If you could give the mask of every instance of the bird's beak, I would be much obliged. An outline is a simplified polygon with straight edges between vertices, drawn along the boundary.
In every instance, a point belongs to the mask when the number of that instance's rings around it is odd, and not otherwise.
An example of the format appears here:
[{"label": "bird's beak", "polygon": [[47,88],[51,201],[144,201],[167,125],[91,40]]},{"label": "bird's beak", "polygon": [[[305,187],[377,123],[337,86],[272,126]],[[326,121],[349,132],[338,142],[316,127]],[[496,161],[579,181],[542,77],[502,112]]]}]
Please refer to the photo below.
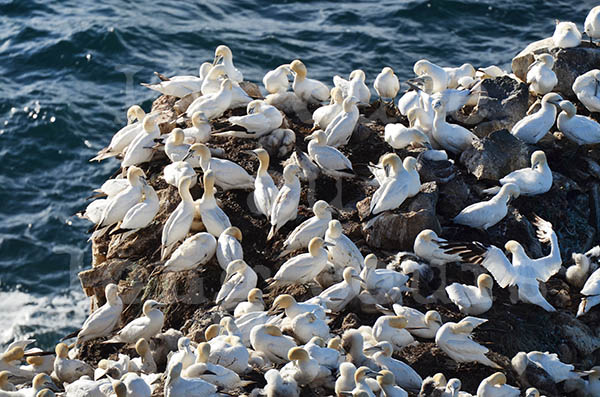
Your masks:
[{"label": "bird's beak", "polygon": [[363,283],[365,283],[365,282],[361,277],[357,275],[353,275],[352,278],[356,279]]},{"label": "bird's beak", "polygon": [[330,206],[329,209],[330,212],[337,215],[340,215],[340,211],[337,208]]},{"label": "bird's beak", "polygon": [[215,66],[222,58],[222,56],[218,55],[220,56],[215,56],[214,61],[213,59],[213,64],[211,65]]},{"label": "bird's beak", "polygon": [[255,153],[251,150],[243,150],[242,153],[249,155],[255,155]]},{"label": "bird's beak", "polygon": [[324,247],[331,247],[335,246],[335,243],[332,243],[325,241],[323,244]]},{"label": "bird's beak", "polygon": [[195,153],[191,150],[189,150],[187,154],[186,154],[182,160],[183,161],[185,161],[193,155]]},{"label": "bird's beak", "polygon": [[309,140],[313,139],[313,134],[309,135],[304,138],[305,141],[309,141]]},{"label": "bird's beak", "polygon": [[531,169],[535,169],[537,165],[538,167],[539,163],[540,162],[536,162],[532,164]]},{"label": "bird's beak", "polygon": [[364,349],[364,351],[369,353],[378,351],[382,351],[382,350],[379,346],[375,345],[376,346],[367,347],[369,348]]},{"label": "bird's beak", "polygon": [[169,306],[165,303],[160,303],[160,302],[158,303],[154,306],[161,308],[163,308]]},{"label": "bird's beak", "polygon": [[374,378],[378,376],[383,375],[379,372],[377,372],[375,371],[370,370],[365,374],[368,374],[366,375]]}]

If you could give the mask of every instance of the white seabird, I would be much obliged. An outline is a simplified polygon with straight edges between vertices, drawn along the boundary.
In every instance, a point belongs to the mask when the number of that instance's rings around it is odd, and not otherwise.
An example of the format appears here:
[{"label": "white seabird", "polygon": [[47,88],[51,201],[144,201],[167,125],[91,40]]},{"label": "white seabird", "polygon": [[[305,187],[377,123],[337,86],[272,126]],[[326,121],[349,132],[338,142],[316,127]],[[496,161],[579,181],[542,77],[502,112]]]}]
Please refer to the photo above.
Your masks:
[{"label": "white seabird", "polygon": [[160,113],[152,113],[145,116],[142,123],[143,127],[127,147],[120,167],[125,168],[147,162],[151,160],[154,154],[154,150],[153,147],[156,139],[158,139],[160,135],[160,131],[155,119]]},{"label": "white seabird", "polygon": [[219,45],[215,50],[215,54],[213,64],[213,66],[218,65],[222,59],[228,78],[237,83],[243,82],[243,76],[242,72],[235,68],[233,61],[233,57],[231,49],[225,45]]},{"label": "white seabird", "polygon": [[459,154],[472,146],[473,142],[478,140],[477,136],[467,129],[461,126],[454,124],[449,124],[446,120],[446,102],[437,98],[432,104],[435,113],[432,130],[435,141],[445,149],[455,154]]},{"label": "white seabird", "polygon": [[286,294],[282,294],[275,299],[269,312],[273,312],[283,309],[287,318],[292,319],[301,314],[309,312],[315,314],[318,318],[323,320],[327,317],[324,308],[319,304],[315,304],[307,302],[297,302],[293,296]]},{"label": "white seabird", "polygon": [[408,178],[403,178],[404,174],[408,175],[404,168],[399,156],[394,153],[389,153],[382,159],[382,165],[385,169],[387,166],[391,166],[391,171],[385,181],[374,193],[371,199],[370,208],[370,213],[375,215],[385,211],[397,209],[403,203],[408,196],[409,188]]},{"label": "white seabird", "polygon": [[167,272],[177,272],[191,270],[207,263],[215,254],[217,246],[217,242],[214,236],[209,233],[201,232],[194,235],[184,240],[182,244],[177,248],[163,266],[162,271]]},{"label": "white seabird", "polygon": [[409,345],[415,341],[412,335],[405,329],[408,324],[408,322],[406,318],[402,316],[397,316],[385,315],[379,317],[375,322],[372,328],[372,337],[378,342],[389,342],[393,347],[394,351],[400,351],[405,346]]},{"label": "white seabird", "polygon": [[145,185],[145,174],[140,168],[133,166],[127,170],[127,176],[128,186],[113,197],[104,202],[104,208],[100,219],[98,223],[98,228],[100,234],[107,230],[107,227],[123,220],[130,209],[140,202],[143,196],[143,188]]},{"label": "white seabird", "polygon": [[383,102],[389,101],[393,101],[397,94],[399,90],[400,86],[398,78],[391,67],[384,67],[380,73],[379,73],[374,81],[373,85],[375,90]]},{"label": "white seabird", "polygon": [[454,283],[446,287],[446,291],[451,301],[458,306],[461,313],[468,315],[479,315],[485,313],[492,307],[493,299],[492,293],[493,281],[492,277],[486,274],[480,274],[477,279],[477,286],[466,285],[458,283]]},{"label": "white seabird", "polygon": [[294,229],[283,243],[283,250],[277,258],[281,258],[294,251],[302,248],[306,248],[313,237],[319,237],[323,238],[328,227],[329,222],[332,218],[332,209],[326,201],[322,200],[318,200],[313,205],[312,209],[314,216],[306,220]]},{"label": "white seabird", "polygon": [[360,277],[363,283],[365,290],[377,300],[379,304],[387,304],[389,297],[389,292],[394,288],[398,288],[402,290],[407,290],[406,283],[409,278],[408,276],[390,269],[377,269],[378,259],[374,254],[368,254],[364,259],[364,266],[360,272]]},{"label": "white seabird", "polygon": [[507,380],[505,375],[501,372],[497,372],[492,375],[484,379],[480,384],[477,390],[477,396],[482,397],[516,397],[520,396],[520,390],[516,387],[506,384]]},{"label": "white seabird", "polygon": [[[429,137],[419,129],[415,127],[406,127],[399,123],[394,124],[389,122],[384,129],[384,139],[393,149],[403,149],[409,146],[416,146],[431,147],[431,143]],[[413,112],[414,108],[408,112]]]},{"label": "white seabird", "polygon": [[182,363],[177,363],[168,369],[168,374],[165,381],[164,392],[165,397],[178,397],[182,396],[191,397],[218,397],[217,386],[198,378],[188,379],[181,377],[182,369]]},{"label": "white seabird", "polygon": [[226,277],[219,291],[215,300],[215,303],[223,309],[228,311],[235,308],[237,304],[244,301],[248,295],[249,291],[256,287],[257,281],[257,275],[253,269],[242,260],[234,260],[227,266]]},{"label": "white seabird", "polygon": [[128,124],[115,133],[112,138],[111,141],[107,147],[100,150],[94,158],[90,159],[90,161],[99,161],[122,154],[143,128],[143,120],[146,115],[142,108],[137,105],[132,105],[127,112],[127,118]]},{"label": "white seabird", "polygon": [[209,141],[211,136],[211,126],[203,112],[194,112],[191,117],[192,127],[186,128],[183,130],[186,142],[190,144],[197,143],[204,143]]},{"label": "white seabird", "polygon": [[231,124],[243,127],[247,131],[229,131],[217,133],[213,133],[214,136],[231,136],[241,138],[259,138],[270,133],[280,127],[283,121],[282,113],[274,106],[268,104],[263,100],[254,100],[247,104],[247,115],[243,116],[231,116],[228,120]]},{"label": "white seabird", "polygon": [[510,199],[519,197],[520,192],[519,188],[516,184],[510,183],[503,185],[497,194],[489,200],[472,204],[463,209],[460,213],[453,218],[454,223],[465,225],[474,228],[486,230],[501,221],[506,215],[508,211],[508,203]]},{"label": "white seabird", "polygon": [[314,104],[323,102],[329,98],[329,90],[326,85],[319,81],[307,78],[307,67],[299,60],[294,60],[290,65],[290,67],[295,76],[292,86],[295,93],[299,98],[305,102]]},{"label": "white seabird", "polygon": [[91,314],[84,322],[81,329],[77,335],[76,345],[96,338],[109,335],[116,325],[120,318],[123,307],[123,303],[121,299],[118,295],[118,289],[117,285],[111,283],[106,285],[105,292],[106,303]]},{"label": "white seabird", "polygon": [[599,87],[600,81],[600,69],[593,69],[577,77],[574,82],[572,88],[580,102],[591,112],[600,112],[600,91]]},{"label": "white seabird", "polygon": [[381,368],[389,371],[394,375],[396,384],[404,389],[414,392],[418,392],[420,390],[423,381],[420,375],[411,367],[405,363],[392,357],[394,350],[393,344],[387,341],[383,341],[372,347],[366,350],[377,352],[373,356],[373,358],[377,364],[381,366]]},{"label": "white seabird", "polygon": [[327,252],[324,247],[330,244],[326,242],[321,238],[315,236],[310,242],[308,246],[308,253],[298,255],[287,260],[279,269],[272,279],[266,280],[271,283],[271,286],[298,283],[300,284],[312,281],[325,267],[327,263]]},{"label": "white seabird", "polygon": [[576,108],[570,101],[561,101],[560,106],[562,110],[558,116],[557,125],[559,130],[569,139],[579,145],[593,144],[600,143],[600,124],[592,118],[576,114]]},{"label": "white seabird", "polygon": [[186,112],[188,115],[192,115],[198,112],[202,112],[208,120],[220,117],[230,107],[232,100],[232,92],[233,86],[231,80],[226,79],[221,82],[219,91],[196,98],[189,106]]},{"label": "white seabird", "polygon": [[333,87],[330,92],[331,99],[331,103],[328,105],[322,106],[316,109],[313,113],[312,118],[314,123],[313,126],[313,130],[316,130],[317,128],[325,130],[329,125],[343,109],[343,105],[344,99],[341,88],[337,87]]},{"label": "white seabird", "polygon": [[356,297],[357,297],[360,291],[360,282],[362,281],[357,272],[351,267],[346,267],[343,272],[343,280],[339,283],[333,285],[321,292],[317,297],[308,301],[310,302],[317,299],[325,304],[330,311],[335,312],[342,312],[347,305]]},{"label": "white seabird", "polygon": [[169,159],[173,162],[182,161],[185,157],[189,149],[190,145],[184,142],[185,138],[185,132],[180,128],[174,128],[168,137],[165,143],[164,148],[165,153]]},{"label": "white seabird", "polygon": [[121,343],[134,344],[141,338],[149,340],[161,331],[164,321],[164,315],[159,308],[167,306],[164,304],[151,299],[144,302],[143,307],[143,316],[140,317],[133,320],[122,328],[113,338],[105,343]]},{"label": "white seabird", "polygon": [[458,67],[442,67],[446,72],[448,76],[448,80],[447,89],[453,89],[457,88],[460,84],[461,79],[470,78],[474,78],[476,73],[475,69],[470,63],[466,63]]},{"label": "white seabird", "polygon": [[473,329],[489,320],[468,316],[457,323],[449,322],[441,326],[436,335],[435,342],[448,356],[458,363],[463,362],[478,362],[484,365],[500,369],[501,367],[485,356],[489,349],[472,340],[472,334]]},{"label": "white seabird", "polygon": [[347,267],[353,267],[357,274],[361,272],[363,264],[365,260],[358,248],[350,238],[343,234],[343,228],[341,223],[337,220],[330,220],[325,235],[325,241],[330,244],[327,248],[328,254],[328,259],[332,264],[341,269],[345,269]]},{"label": "white seabird", "polygon": [[237,319],[248,313],[263,312],[265,308],[264,305],[263,294],[261,290],[257,288],[252,288],[248,293],[247,297],[247,301],[240,302],[236,307],[234,311],[234,317],[236,320],[236,326],[237,324]]},{"label": "white seabird", "polygon": [[270,158],[268,152],[264,149],[258,148],[249,152],[256,155],[259,160],[259,166],[255,180],[254,185],[253,200],[257,210],[263,215],[269,218],[271,213],[272,205],[276,198],[279,191],[274,183],[272,178],[268,173],[269,162]]},{"label": "white seabird", "polygon": [[174,97],[181,98],[192,93],[201,91],[203,81],[212,67],[211,63],[205,62],[199,67],[199,76],[187,75],[168,77],[161,74],[157,74],[161,81],[154,84],[141,83],[141,85],[165,95],[176,96]]},{"label": "white seabird", "polygon": [[558,82],[557,76],[553,70],[554,62],[554,57],[550,54],[540,54],[534,56],[535,61],[530,65],[526,76],[526,80],[529,85],[529,90],[536,95],[544,95],[552,91]]},{"label": "white seabird", "polygon": [[577,317],[579,317],[587,313],[593,307],[600,303],[600,269],[598,269],[592,273],[585,283],[581,291],[580,292],[583,296],[580,303],[578,308]]},{"label": "white seabird", "polygon": [[[203,96],[207,96],[215,94],[220,90],[222,81],[227,75],[226,68],[222,65],[215,65],[210,71],[206,77],[202,85],[202,92]],[[238,82],[231,81],[232,85],[231,94],[231,100],[227,108],[228,109],[234,109],[239,107],[243,107],[250,103],[252,99],[240,86]]]},{"label": "white seabird", "polygon": [[407,319],[407,324],[405,329],[413,335],[419,337],[429,339],[435,338],[437,331],[442,325],[442,320],[440,315],[437,311],[433,310],[428,311],[424,314],[416,309],[398,304],[393,304],[393,310],[396,316],[401,316]]},{"label": "white seabird", "polygon": [[145,183],[142,189],[142,196],[141,201],[129,209],[125,215],[121,223],[119,224],[118,229],[123,230],[129,230],[123,234],[123,239],[143,228],[147,227],[154,219],[159,210],[159,199],[153,187]]},{"label": "white seabird", "polygon": [[291,164],[287,164],[283,170],[284,184],[279,191],[272,206],[270,217],[271,228],[267,237],[267,241],[271,239],[283,225],[289,221],[296,219],[301,190],[300,182],[298,176],[301,170],[297,165]]},{"label": "white seabird", "polygon": [[[548,192],[552,186],[553,179],[552,172],[549,167],[545,153],[539,150],[532,153],[531,158],[531,167],[517,170],[510,173],[498,181],[503,185],[510,183],[517,185],[519,188],[520,195],[528,196],[532,196]],[[501,189],[497,187],[484,190],[484,192],[494,194]]]},{"label": "white seabird", "polygon": [[408,397],[408,393],[401,387],[396,385],[396,379],[394,375],[391,371],[385,369],[380,371],[380,375],[377,376],[377,380],[380,387],[382,391],[382,395],[386,397]]},{"label": "white seabird", "polygon": [[219,236],[217,241],[216,252],[218,262],[222,269],[226,270],[230,262],[240,259],[244,259],[243,249],[241,244],[242,238],[242,234],[240,229],[234,226],[231,226],[224,230]]},{"label": "white seabird", "polygon": [[290,65],[288,64],[284,64],[279,66],[275,69],[270,71],[265,74],[262,80],[263,84],[265,88],[269,94],[274,94],[287,91],[289,87],[289,83],[288,76],[291,72]]},{"label": "white seabird", "polygon": [[194,201],[189,191],[189,187],[191,183],[191,177],[181,179],[178,189],[181,201],[165,223],[162,233],[161,242],[161,260],[165,260],[169,255],[177,242],[184,240],[189,231],[193,221],[194,215]]},{"label": "white seabird", "polygon": [[575,23],[571,22],[557,22],[552,38],[554,46],[561,48],[570,48],[579,46],[581,44],[582,36],[577,27]]},{"label": "white seabird", "polygon": [[274,364],[283,364],[289,361],[288,358],[288,351],[297,346],[293,338],[283,335],[278,327],[270,324],[256,326],[252,331],[250,336],[253,349],[261,354]]},{"label": "white seabird", "polygon": [[332,78],[335,86],[341,89],[344,98],[353,97],[357,98],[357,103],[365,104],[369,104],[371,94],[369,89],[365,82],[366,77],[364,71],[358,69],[351,72],[349,76],[350,80],[346,80],[337,75]]},{"label": "white seabird", "polygon": [[589,37],[591,43],[595,39],[600,39],[600,6],[596,6],[591,9],[586,17],[584,24],[584,33]]},{"label": "white seabird", "polygon": [[345,98],[342,105],[342,109],[328,125],[324,132],[327,138],[327,145],[334,147],[337,147],[347,145],[356,126],[359,116],[359,112],[356,105],[358,102],[357,97],[351,96]]},{"label": "white seabird", "polygon": [[459,262],[461,259],[458,254],[447,254],[442,246],[449,241],[438,236],[433,230],[425,229],[418,234],[414,241],[413,250],[416,255],[429,263],[430,265],[437,266],[445,265],[446,263]]},{"label": "white seabird", "polygon": [[427,60],[423,59],[415,62],[413,69],[414,73],[418,76],[426,75],[430,76],[433,80],[433,92],[440,92],[444,90],[448,87],[448,83],[449,79],[448,74],[443,68]]},{"label": "white seabird", "polygon": [[250,190],[254,189],[254,178],[247,173],[245,169],[236,163],[229,160],[214,158],[211,154],[210,150],[205,144],[193,144],[190,148],[188,153],[184,160],[193,156],[199,158],[200,166],[205,173],[209,170],[214,171],[215,183],[221,190],[246,189]]},{"label": "white seabird", "polygon": [[564,99],[559,94],[550,92],[542,97],[541,107],[538,111],[525,117],[515,124],[511,130],[511,134],[526,143],[535,144],[547,134],[550,129],[554,124],[556,118],[558,103]]},{"label": "white seabird", "polygon": [[501,288],[517,285],[519,298],[524,302],[537,305],[548,311],[556,311],[540,293],[538,281],[547,282],[549,278],[560,270],[562,263],[557,237],[550,223],[537,217],[535,222],[538,238],[543,243],[551,243],[551,253],[542,258],[532,259],[527,256],[521,244],[513,240],[507,242],[505,246],[506,250],[512,253],[512,263],[499,248],[492,245],[486,246],[477,242],[464,245],[467,249],[462,249],[459,242],[457,248],[450,251],[459,253],[465,262],[480,264],[492,273],[493,277]]},{"label": "white seabird", "polygon": [[231,223],[228,217],[223,210],[219,207],[215,197],[215,191],[214,187],[215,181],[215,172],[211,169],[205,171],[203,178],[204,191],[202,197],[194,202],[195,211],[199,213],[207,232],[216,237],[221,235],[221,233],[229,227],[231,227]]},{"label": "white seabird", "polygon": [[191,182],[190,187],[193,187],[197,183],[196,172],[191,164],[185,161],[180,161],[169,164],[163,170],[163,177],[166,183],[175,187],[178,187],[180,182],[183,178],[187,177],[191,178]]},{"label": "white seabird", "polygon": [[72,359],[68,359],[68,351],[69,349],[67,345],[63,343],[59,343],[55,348],[56,356],[54,363],[54,373],[61,382],[72,383],[80,378],[80,377],[85,376],[93,377],[94,370],[90,365],[80,360]]},{"label": "white seabird", "polygon": [[352,164],[348,158],[336,148],[328,144],[325,133],[321,130],[318,130],[305,138],[305,140],[310,140],[308,147],[308,152],[311,159],[320,169],[324,173],[335,178],[346,177],[351,177],[355,176]]}]

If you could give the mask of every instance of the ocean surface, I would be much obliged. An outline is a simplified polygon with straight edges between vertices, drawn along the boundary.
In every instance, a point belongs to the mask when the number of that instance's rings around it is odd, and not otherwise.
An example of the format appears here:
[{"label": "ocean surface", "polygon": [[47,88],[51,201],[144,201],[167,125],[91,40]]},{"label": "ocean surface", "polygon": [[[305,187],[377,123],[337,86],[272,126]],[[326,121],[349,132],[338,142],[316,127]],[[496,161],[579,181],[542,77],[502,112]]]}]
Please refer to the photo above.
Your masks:
[{"label": "ocean surface", "polygon": [[73,215],[87,205],[86,197],[118,168],[116,160],[92,164],[88,161],[124,123],[127,107],[139,103],[146,111],[157,94],[139,85],[154,80],[153,71],[172,74],[196,74],[201,63],[212,60],[215,46],[226,43],[233,50],[235,63],[249,81],[260,82],[266,71],[300,57],[308,67],[309,75],[332,85],[333,74],[348,75],[355,67],[365,70],[369,86],[383,66],[391,66],[401,79],[411,78],[413,62],[423,57],[447,67],[469,62],[482,67],[495,64],[509,70],[511,58],[530,42],[552,35],[555,19],[575,21],[580,28],[594,1],[511,1],[389,1],[355,2],[283,1],[275,3],[241,0],[184,2],[170,1],[0,0],[0,346],[24,337],[35,337],[43,347],[51,347],[58,338],[83,323],[89,305],[75,274],[90,266],[91,258],[87,229],[91,226]]}]

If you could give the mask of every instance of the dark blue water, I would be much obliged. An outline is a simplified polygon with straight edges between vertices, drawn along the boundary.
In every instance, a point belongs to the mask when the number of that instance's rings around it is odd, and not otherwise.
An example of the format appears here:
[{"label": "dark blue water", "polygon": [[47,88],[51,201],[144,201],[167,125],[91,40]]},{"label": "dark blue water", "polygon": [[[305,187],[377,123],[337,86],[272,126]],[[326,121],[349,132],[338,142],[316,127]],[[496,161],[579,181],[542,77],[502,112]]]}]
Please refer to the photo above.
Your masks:
[{"label": "dark blue water", "polygon": [[383,66],[392,66],[401,78],[411,77],[413,63],[421,57],[448,66],[470,62],[477,66],[499,65],[508,70],[511,58],[529,42],[552,35],[555,18],[575,21],[580,27],[594,1],[387,1],[357,2],[287,1],[272,5],[266,2],[229,0],[192,2],[144,1],[96,1],[0,0],[0,346],[16,338],[36,336],[46,347],[83,320],[87,306],[75,273],[89,266],[88,224],[72,215],[86,205],[85,197],[118,167],[114,160],[97,165],[87,162],[125,121],[125,110],[137,102],[147,110],[155,94],[138,84],[151,80],[153,70],[170,74],[196,74],[200,63],[212,59],[214,48],[223,42],[232,48],[235,62],[248,80],[259,82],[267,70],[300,57],[308,67],[310,75],[331,85],[331,77],[360,67],[366,72],[369,85]]}]

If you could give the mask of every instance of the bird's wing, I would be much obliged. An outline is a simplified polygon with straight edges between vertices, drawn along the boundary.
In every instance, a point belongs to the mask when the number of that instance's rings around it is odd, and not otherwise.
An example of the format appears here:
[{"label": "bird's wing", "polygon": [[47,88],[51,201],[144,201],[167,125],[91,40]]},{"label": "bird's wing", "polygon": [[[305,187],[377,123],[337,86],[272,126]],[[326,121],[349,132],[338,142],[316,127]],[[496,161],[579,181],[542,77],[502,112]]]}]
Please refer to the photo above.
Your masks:
[{"label": "bird's wing", "polygon": [[332,170],[353,173],[352,169],[352,165],[348,158],[336,149],[331,147],[320,147],[314,154],[314,159],[317,164],[322,168],[326,170]]},{"label": "bird's wing", "polygon": [[229,122],[235,125],[239,125],[245,128],[250,132],[254,132],[258,130],[262,130],[269,122],[269,121],[265,115],[261,113],[250,114],[252,115],[240,116],[229,117]]},{"label": "bird's wing", "polygon": [[467,316],[458,323],[458,324],[462,325],[463,324],[468,324],[475,328],[487,322],[489,320],[471,316]]},{"label": "bird's wing", "polygon": [[549,255],[538,259],[532,260],[532,267],[536,274],[536,278],[541,281],[546,282],[551,276],[555,274],[561,269],[562,263],[560,255],[560,250],[558,244],[558,239],[554,231],[550,222],[544,220],[536,215],[535,218],[534,224],[537,228],[537,235],[540,242],[545,243],[551,242],[551,251]]},{"label": "bird's wing", "polygon": [[445,343],[446,348],[454,352],[459,355],[471,355],[484,354],[489,351],[487,348],[472,340],[467,337],[462,338],[458,337],[454,337],[446,340]]},{"label": "bird's wing", "polygon": [[117,309],[118,308],[107,305],[100,308],[93,313],[87,318],[82,326],[82,330],[79,335],[81,336],[91,334],[95,334],[104,330],[105,332],[109,332],[113,329],[106,329],[107,324],[114,324],[115,316],[118,316]]},{"label": "bird's wing", "polygon": [[334,86],[340,88],[342,91],[343,98],[347,96],[350,88],[350,81],[347,80],[336,74],[333,78]]},{"label": "bird's wing", "polygon": [[215,300],[216,303],[219,304],[225,300],[236,288],[239,285],[243,282],[243,276],[237,273],[231,277],[228,281],[224,283],[219,291]]}]

